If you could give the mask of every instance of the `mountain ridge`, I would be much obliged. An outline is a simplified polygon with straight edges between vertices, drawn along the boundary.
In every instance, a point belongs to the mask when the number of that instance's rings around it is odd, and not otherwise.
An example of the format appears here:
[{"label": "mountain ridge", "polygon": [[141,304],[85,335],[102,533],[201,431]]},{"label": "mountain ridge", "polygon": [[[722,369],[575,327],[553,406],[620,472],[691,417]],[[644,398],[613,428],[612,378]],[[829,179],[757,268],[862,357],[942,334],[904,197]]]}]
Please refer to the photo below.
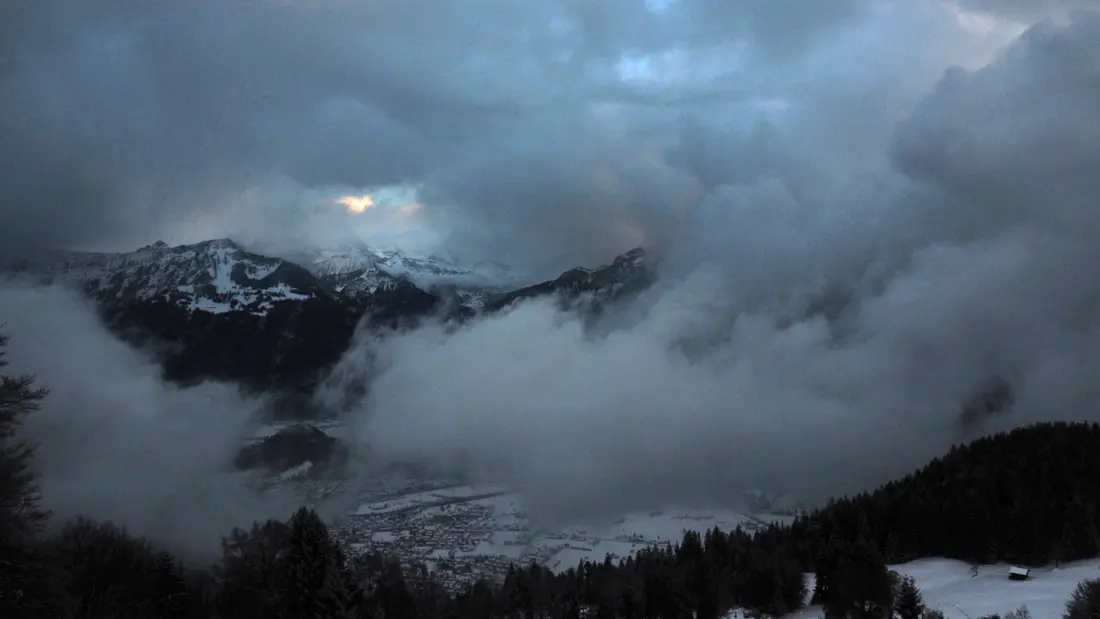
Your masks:
[{"label": "mountain ridge", "polygon": [[165,375],[170,380],[187,383],[209,378],[236,381],[250,389],[311,393],[321,376],[344,355],[359,324],[378,331],[413,326],[427,318],[462,321],[542,295],[556,295],[561,299],[591,295],[600,303],[611,303],[648,284],[651,275],[640,247],[599,268],[573,268],[555,279],[509,290],[506,284],[472,276],[475,271],[443,258],[417,258],[375,249],[359,241],[305,252],[296,260],[261,253],[225,237],[173,246],[160,241],[128,252],[43,251],[0,264],[0,271],[43,283],[73,286],[94,300],[109,327],[129,342],[142,346],[154,346],[160,353]]},{"label": "mountain ridge", "polygon": [[648,262],[645,248],[637,247],[617,256],[611,263],[594,268],[576,267],[566,271],[557,278],[517,289],[496,298],[486,307],[491,311],[498,311],[521,301],[541,296],[556,294],[567,300],[587,294],[592,296],[591,308],[597,310],[605,304],[630,296],[648,287],[653,282],[653,273]]},{"label": "mountain ridge", "polygon": [[324,297],[335,298],[331,289],[309,277],[303,268],[292,262],[247,251],[229,239],[219,238],[192,244],[171,246],[159,241],[130,252],[82,252],[62,251],[44,252],[34,257],[13,261],[6,270],[32,276],[46,282],[76,285],[99,302],[112,303],[164,301],[190,309],[216,313],[266,310],[273,302]]}]

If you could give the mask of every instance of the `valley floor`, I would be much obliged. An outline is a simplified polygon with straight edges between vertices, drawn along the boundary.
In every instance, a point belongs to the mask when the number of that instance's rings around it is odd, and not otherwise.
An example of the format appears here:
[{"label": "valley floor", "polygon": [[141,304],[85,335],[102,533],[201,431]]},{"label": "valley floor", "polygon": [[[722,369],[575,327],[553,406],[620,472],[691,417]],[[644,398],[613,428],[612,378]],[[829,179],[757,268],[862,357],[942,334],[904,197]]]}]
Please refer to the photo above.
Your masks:
[{"label": "valley floor", "polygon": [[498,485],[446,485],[410,481],[410,486],[398,489],[387,483],[363,495],[360,506],[337,526],[338,536],[349,546],[361,552],[373,551],[396,555],[406,562],[423,564],[453,590],[480,577],[503,578],[510,564],[522,565],[533,561],[558,571],[574,567],[582,560],[602,561],[609,554],[615,561],[648,546],[680,541],[685,530],[702,531],[716,526],[728,531],[738,526],[751,531],[769,522],[788,521],[790,516],[762,513],[745,513],[729,510],[666,510],[626,515],[614,521],[566,527],[556,530],[538,530],[530,524],[520,495]]}]

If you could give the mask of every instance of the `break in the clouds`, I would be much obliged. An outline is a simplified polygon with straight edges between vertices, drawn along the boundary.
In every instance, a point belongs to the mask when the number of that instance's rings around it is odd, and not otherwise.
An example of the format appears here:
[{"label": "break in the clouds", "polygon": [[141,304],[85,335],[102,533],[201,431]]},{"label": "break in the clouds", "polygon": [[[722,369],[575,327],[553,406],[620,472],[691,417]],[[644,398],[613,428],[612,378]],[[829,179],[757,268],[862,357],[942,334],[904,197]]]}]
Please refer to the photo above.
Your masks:
[{"label": "break in the clouds", "polygon": [[[763,177],[779,177],[798,200],[825,193],[830,201],[850,201],[854,185],[889,182],[862,177],[885,165],[885,136],[947,67],[985,62],[1019,27],[1044,16],[1051,3],[1013,3],[1011,12],[978,2],[849,0],[824,3],[612,0],[608,2],[479,0],[413,1],[138,1],[15,0],[0,7],[0,100],[5,120],[0,126],[1,235],[5,246],[127,247],[151,242],[261,232],[304,241],[339,230],[388,238],[390,221],[353,218],[335,202],[310,199],[344,186],[360,193],[395,187],[418,187],[417,244],[439,243],[542,270],[604,259],[635,244],[664,245],[717,185],[751,185]],[[965,27],[965,11],[998,11],[984,17],[984,30]]]}]

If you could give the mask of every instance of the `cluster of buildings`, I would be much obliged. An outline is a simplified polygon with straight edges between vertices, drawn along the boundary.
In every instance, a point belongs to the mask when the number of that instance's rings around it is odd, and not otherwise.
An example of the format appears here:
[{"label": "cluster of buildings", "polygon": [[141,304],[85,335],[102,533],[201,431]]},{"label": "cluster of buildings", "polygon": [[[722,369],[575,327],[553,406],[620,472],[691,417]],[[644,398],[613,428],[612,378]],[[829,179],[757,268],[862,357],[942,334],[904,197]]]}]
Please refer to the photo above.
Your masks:
[{"label": "cluster of buildings", "polygon": [[551,531],[535,531],[526,515],[520,496],[504,487],[464,484],[427,479],[385,478],[338,481],[305,472],[278,480],[275,485],[295,484],[307,502],[319,504],[329,499],[346,500],[359,507],[333,525],[335,535],[353,552],[379,554],[395,558],[412,573],[431,579],[453,593],[480,579],[502,580],[512,565],[526,565],[534,562],[560,571],[577,565],[582,560],[601,561],[608,556],[617,561],[644,547],[678,541],[684,528],[703,530],[716,525],[726,530],[740,525],[750,530],[767,522],[738,513],[689,515],[657,512],[618,521],[595,529],[573,528]]},{"label": "cluster of buildings", "polygon": [[[450,486],[426,490],[419,488],[411,492],[390,491],[363,497],[363,504],[336,527],[336,536],[355,551],[380,553],[398,558],[405,566],[425,566],[429,576],[453,592],[479,579],[499,580],[503,578],[511,565],[552,564],[557,556],[568,554],[571,564],[603,551],[600,539],[580,532],[550,534],[536,531],[531,528],[517,495],[502,489],[465,486]],[[606,553],[618,558],[638,547],[657,542],[635,535],[618,540],[620,548],[612,548],[597,557],[601,559]]]}]

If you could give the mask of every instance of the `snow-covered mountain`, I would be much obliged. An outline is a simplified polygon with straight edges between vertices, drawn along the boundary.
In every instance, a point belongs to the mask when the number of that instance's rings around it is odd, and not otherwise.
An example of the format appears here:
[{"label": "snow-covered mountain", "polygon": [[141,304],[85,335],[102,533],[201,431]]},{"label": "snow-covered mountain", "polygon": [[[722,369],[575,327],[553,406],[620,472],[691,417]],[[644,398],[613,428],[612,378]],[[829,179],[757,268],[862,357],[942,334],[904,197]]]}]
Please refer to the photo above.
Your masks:
[{"label": "snow-covered mountain", "polygon": [[[160,242],[125,253],[45,251],[0,264],[0,272],[44,282],[70,284],[97,300],[108,324],[136,344],[155,344],[163,357],[166,376],[172,380],[191,381],[212,378],[237,381],[260,389],[312,390],[319,377],[342,357],[359,323],[377,328],[411,324],[431,314],[459,320],[504,307],[520,299],[554,293],[569,295],[591,293],[603,303],[649,283],[643,250],[635,250],[617,258],[613,263],[596,269],[574,268],[555,280],[509,292],[492,275],[438,256],[416,257],[393,251],[380,251],[358,241],[294,256],[275,257],[268,252],[245,248],[226,238],[173,247]],[[497,277],[508,270],[497,264]]]},{"label": "snow-covered mountain", "polygon": [[[393,279],[406,278],[417,286],[427,290],[442,286],[451,286],[466,289],[482,289],[497,290],[517,286],[517,279],[507,266],[491,261],[486,261],[466,265],[455,259],[434,254],[418,256],[395,249],[384,249],[373,247],[358,239],[350,239],[330,247],[316,248],[287,255],[289,259],[298,262],[323,279],[363,288],[389,285]],[[360,284],[354,280],[364,280]]]},{"label": "snow-covered mountain", "polygon": [[46,252],[10,263],[7,270],[50,283],[64,283],[78,286],[98,300],[106,303],[165,302],[181,308],[218,314],[235,311],[243,311],[262,316],[279,302],[326,298],[335,299],[333,292],[301,267],[288,261],[248,252],[228,239],[217,239],[189,245],[171,246],[158,242],[131,252],[117,253],[71,252],[66,251]]},{"label": "snow-covered mountain", "polygon": [[142,346],[151,346],[160,354],[166,379],[188,382],[210,378],[235,381],[258,389],[308,390],[325,367],[335,362],[344,353],[363,311],[304,268],[286,260],[249,252],[226,238],[172,247],[160,242],[131,252],[115,253],[44,251],[3,265],[10,275],[48,283],[69,284],[95,299],[107,324],[129,341]]},{"label": "snow-covered mountain", "polygon": [[381,255],[365,245],[344,244],[334,248],[319,250],[304,255],[299,259],[301,264],[316,276],[342,294],[354,299],[360,299],[374,294],[396,290],[404,283],[411,283],[410,279],[391,272],[384,268]]},{"label": "snow-covered mountain", "polygon": [[482,312],[488,300],[523,284],[506,265],[490,261],[484,261],[466,265],[455,259],[438,255],[416,256],[397,249],[384,249],[373,247],[358,239],[351,239],[335,245],[284,254],[287,259],[298,262],[334,289],[354,300],[411,286],[439,297],[442,301],[451,303],[465,314]]}]

